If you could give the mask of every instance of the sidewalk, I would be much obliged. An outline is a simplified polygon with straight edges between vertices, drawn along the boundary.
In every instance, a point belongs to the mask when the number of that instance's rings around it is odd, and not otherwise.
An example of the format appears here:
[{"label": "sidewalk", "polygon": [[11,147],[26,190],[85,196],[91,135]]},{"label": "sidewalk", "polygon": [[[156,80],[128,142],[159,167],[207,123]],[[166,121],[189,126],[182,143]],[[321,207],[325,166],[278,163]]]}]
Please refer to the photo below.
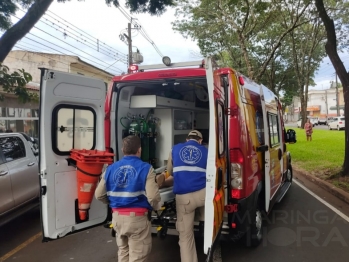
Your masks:
[{"label": "sidewalk", "polygon": [[349,204],[349,193],[339,188],[328,182],[318,178],[310,174],[303,170],[293,166],[293,170],[299,175],[316,184],[333,195],[340,199],[346,203]]}]

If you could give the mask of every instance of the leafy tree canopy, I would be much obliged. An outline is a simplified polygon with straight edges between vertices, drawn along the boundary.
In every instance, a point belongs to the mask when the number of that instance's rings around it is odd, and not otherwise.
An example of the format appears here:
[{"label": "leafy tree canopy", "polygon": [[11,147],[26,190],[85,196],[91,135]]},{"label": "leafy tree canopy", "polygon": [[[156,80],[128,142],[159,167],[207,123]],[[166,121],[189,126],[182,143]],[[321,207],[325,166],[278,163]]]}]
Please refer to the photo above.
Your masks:
[{"label": "leafy tree canopy", "polygon": [[[10,73],[8,67],[0,63],[0,87],[4,93],[12,94],[17,96],[20,102],[24,103],[32,101],[37,102],[38,100],[38,95],[35,93],[29,92],[27,88],[26,89],[26,84],[32,80],[32,76],[23,69]],[[0,101],[4,101],[4,95],[0,93]]]}]

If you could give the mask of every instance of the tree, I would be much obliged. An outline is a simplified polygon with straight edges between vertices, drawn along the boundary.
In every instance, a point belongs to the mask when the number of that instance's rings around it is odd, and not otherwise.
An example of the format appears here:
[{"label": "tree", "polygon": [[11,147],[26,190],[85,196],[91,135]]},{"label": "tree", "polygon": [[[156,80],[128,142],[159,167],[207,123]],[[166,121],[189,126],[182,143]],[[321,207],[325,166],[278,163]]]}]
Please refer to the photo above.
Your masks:
[{"label": "tree", "polygon": [[[21,102],[24,103],[32,101],[38,101],[38,94],[29,92],[27,88],[26,89],[26,84],[32,80],[32,76],[28,73],[23,70],[13,71],[15,72],[10,73],[8,67],[3,65],[0,62],[0,86],[3,92],[16,95]],[[4,101],[4,95],[0,93],[0,101]]]},{"label": "tree", "polygon": [[304,19],[310,22],[304,24],[293,31],[289,34],[288,39],[291,45],[292,59],[293,68],[297,81],[296,83],[301,103],[302,127],[304,126],[307,118],[307,110],[308,92],[309,86],[314,84],[312,78],[315,72],[319,67],[322,60],[326,55],[323,47],[325,38],[325,31],[319,18],[313,16],[314,12],[315,6],[311,5]]},{"label": "tree", "polygon": [[[349,22],[344,20],[345,16],[342,20],[338,19],[337,23],[335,24],[334,20],[329,17],[327,9],[325,8],[323,0],[315,0],[315,4],[320,17],[321,17],[327,33],[327,41],[325,45],[325,49],[327,54],[328,55],[343,86],[344,100],[345,103],[344,114],[349,117],[349,72],[347,72],[344,65],[339,56],[337,51],[338,45],[336,33],[336,29],[335,25],[339,26],[343,22]],[[342,168],[342,175],[346,175],[349,176],[349,125],[345,125],[345,149],[344,160]],[[348,5],[348,2],[344,3]],[[348,9],[348,6],[344,7]]]},{"label": "tree", "polygon": [[[54,0],[1,0],[0,5],[0,30],[7,30],[0,39],[0,62],[3,62],[7,55],[18,41],[25,36],[44,14]],[[130,8],[131,12],[146,12],[152,15],[160,15],[166,10],[165,8],[174,4],[174,0],[126,0],[126,6]],[[17,9],[16,3],[20,4],[24,9],[28,9],[27,13],[17,23],[12,26],[10,16],[15,14],[18,8]],[[111,5],[119,6],[119,0],[105,0],[106,4]],[[66,2],[66,0],[56,0],[59,2]]]},{"label": "tree", "polygon": [[[185,37],[190,37],[198,41],[199,47],[204,55],[213,54],[224,51],[230,56],[230,60],[235,62],[235,68],[244,73],[251,79],[258,82],[262,77],[270,62],[274,57],[276,52],[285,38],[292,30],[300,25],[300,18],[307,9],[309,3],[303,3],[303,0],[283,0],[271,1],[249,0],[225,0],[213,1],[205,0],[201,1],[197,0],[191,1],[183,0],[179,0],[176,12],[177,19],[173,24],[173,28],[178,31]],[[289,21],[288,26],[280,26],[280,17],[289,13],[296,14],[294,19]]]}]

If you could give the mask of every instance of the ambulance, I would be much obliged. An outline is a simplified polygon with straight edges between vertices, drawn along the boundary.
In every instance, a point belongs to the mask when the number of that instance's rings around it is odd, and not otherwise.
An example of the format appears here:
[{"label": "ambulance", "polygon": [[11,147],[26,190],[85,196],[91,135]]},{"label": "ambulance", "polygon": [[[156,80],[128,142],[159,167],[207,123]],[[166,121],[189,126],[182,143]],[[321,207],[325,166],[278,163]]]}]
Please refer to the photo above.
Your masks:
[{"label": "ambulance", "polygon": [[[70,156],[70,150],[105,150],[114,154],[114,162],[123,157],[121,146],[123,137],[130,135],[139,135],[142,141],[142,160],[152,164],[158,174],[165,170],[169,153],[173,145],[184,142],[190,130],[199,130],[204,136],[204,143],[208,148],[206,175],[206,197],[204,218],[196,222],[195,230],[204,237],[204,251],[209,262],[212,258],[214,248],[223,235],[234,242],[239,239],[249,246],[256,246],[262,241],[263,215],[268,214],[276,203],[280,202],[292,184],[292,174],[291,157],[287,149],[287,143],[296,143],[295,131],[285,129],[280,101],[277,96],[265,86],[258,84],[231,68],[218,68],[210,57],[200,61],[180,63],[172,63],[169,58],[165,57],[162,64],[144,66],[132,65],[128,74],[114,77],[107,90],[104,82],[100,80],[50,69],[41,69],[40,106],[40,162],[41,204],[43,241],[49,241],[105,223],[110,217],[110,208],[93,198],[86,218],[79,217],[76,169]],[[153,213],[152,222],[161,237],[174,232],[176,219],[173,188],[160,188],[163,208],[159,212]],[[181,156],[194,162],[200,155],[194,153]]]}]

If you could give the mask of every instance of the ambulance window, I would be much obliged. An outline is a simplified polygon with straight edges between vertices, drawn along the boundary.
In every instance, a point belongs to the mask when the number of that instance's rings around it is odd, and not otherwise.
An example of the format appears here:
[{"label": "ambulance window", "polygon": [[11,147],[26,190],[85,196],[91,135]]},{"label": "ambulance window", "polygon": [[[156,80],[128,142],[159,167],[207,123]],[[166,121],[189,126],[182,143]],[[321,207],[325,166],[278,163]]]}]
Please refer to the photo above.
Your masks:
[{"label": "ambulance window", "polygon": [[269,126],[270,142],[270,143],[272,147],[279,144],[279,138],[278,121],[277,116],[276,114],[272,114],[268,113]]},{"label": "ambulance window", "polygon": [[78,107],[66,105],[61,105],[56,107],[53,113],[52,138],[53,143],[52,144],[53,150],[56,154],[61,155],[68,155],[71,149],[94,149],[95,143],[95,131],[96,115],[92,108],[86,107]]},{"label": "ambulance window", "polygon": [[218,131],[218,148],[219,152],[218,152],[220,156],[224,153],[224,107],[221,103],[217,101],[217,116],[216,118],[218,122],[217,121]]}]

